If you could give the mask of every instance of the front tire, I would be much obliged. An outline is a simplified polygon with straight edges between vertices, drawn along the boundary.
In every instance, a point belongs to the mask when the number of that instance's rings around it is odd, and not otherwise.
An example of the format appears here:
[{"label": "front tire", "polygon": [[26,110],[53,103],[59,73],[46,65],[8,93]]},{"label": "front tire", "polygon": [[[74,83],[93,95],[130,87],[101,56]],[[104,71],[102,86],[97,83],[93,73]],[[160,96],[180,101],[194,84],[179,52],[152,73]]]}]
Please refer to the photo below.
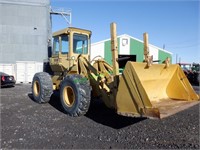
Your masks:
[{"label": "front tire", "polygon": [[51,77],[48,73],[44,72],[38,72],[40,73],[36,73],[33,78],[32,87],[32,92],[34,100],[39,103],[48,103],[50,100],[51,96],[53,92],[53,84],[51,78]]},{"label": "front tire", "polygon": [[80,75],[67,75],[61,83],[60,90],[60,98],[63,109],[65,113],[71,116],[80,116],[86,114],[89,108],[91,97],[91,88],[88,80]]}]

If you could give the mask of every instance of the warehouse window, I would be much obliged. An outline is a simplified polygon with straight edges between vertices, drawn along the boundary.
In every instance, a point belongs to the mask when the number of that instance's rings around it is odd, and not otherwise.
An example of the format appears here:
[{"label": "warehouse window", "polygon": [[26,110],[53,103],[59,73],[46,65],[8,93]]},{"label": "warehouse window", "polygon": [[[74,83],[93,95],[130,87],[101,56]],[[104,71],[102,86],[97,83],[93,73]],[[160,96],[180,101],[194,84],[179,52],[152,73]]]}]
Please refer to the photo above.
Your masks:
[{"label": "warehouse window", "polygon": [[128,39],[124,38],[122,40],[122,46],[126,46],[128,43]]}]

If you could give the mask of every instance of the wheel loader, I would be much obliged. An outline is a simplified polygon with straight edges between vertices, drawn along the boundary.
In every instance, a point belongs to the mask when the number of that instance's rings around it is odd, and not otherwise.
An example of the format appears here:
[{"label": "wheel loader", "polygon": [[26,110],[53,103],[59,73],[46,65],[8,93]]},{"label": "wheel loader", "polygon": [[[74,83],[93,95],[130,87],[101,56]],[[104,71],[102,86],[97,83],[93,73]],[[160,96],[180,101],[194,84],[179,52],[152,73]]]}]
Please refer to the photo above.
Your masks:
[{"label": "wheel loader", "polygon": [[137,62],[127,61],[124,70],[119,74],[119,65],[116,23],[111,23],[111,41],[112,65],[109,64],[102,58],[90,61],[91,31],[72,27],[67,28],[54,33],[53,36],[53,46],[52,55],[49,59],[49,64],[52,71],[51,73],[45,72],[36,73],[33,78],[32,85],[32,92],[34,100],[39,103],[45,103],[49,102],[53,92],[56,90],[60,92],[60,99],[63,110],[70,116],[80,116],[86,114],[90,106],[91,97],[100,97],[106,106],[114,110],[120,115],[134,117],[163,118],[174,114],[199,103],[199,95],[197,95],[179,65],[175,64],[169,64],[170,60],[167,58],[163,64],[154,64],[154,60],[149,56],[148,43],[148,34],[144,34],[144,62]]}]

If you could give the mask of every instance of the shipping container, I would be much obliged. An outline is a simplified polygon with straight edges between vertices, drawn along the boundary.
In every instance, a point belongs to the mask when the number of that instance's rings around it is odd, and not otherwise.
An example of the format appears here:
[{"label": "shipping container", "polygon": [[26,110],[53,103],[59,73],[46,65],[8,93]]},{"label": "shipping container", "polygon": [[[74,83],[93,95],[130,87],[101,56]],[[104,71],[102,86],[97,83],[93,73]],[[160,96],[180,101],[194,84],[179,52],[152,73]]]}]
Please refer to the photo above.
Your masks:
[{"label": "shipping container", "polygon": [[38,72],[42,72],[43,70],[43,64],[42,62],[26,61],[17,61],[16,64],[16,82],[19,83],[31,83],[33,78],[34,74]]}]

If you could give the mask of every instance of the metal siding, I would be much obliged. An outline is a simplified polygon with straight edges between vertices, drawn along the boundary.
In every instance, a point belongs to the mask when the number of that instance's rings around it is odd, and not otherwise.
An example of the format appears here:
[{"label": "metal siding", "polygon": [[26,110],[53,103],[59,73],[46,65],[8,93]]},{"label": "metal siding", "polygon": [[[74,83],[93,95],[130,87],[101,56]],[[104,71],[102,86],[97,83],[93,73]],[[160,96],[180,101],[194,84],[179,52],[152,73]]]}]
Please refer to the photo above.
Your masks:
[{"label": "metal siding", "polygon": [[152,56],[153,54],[153,60],[159,60],[158,55],[158,51],[160,51],[156,48],[152,46],[149,46],[149,55]]},{"label": "metal siding", "polygon": [[112,64],[112,57],[111,48],[111,44],[110,40],[108,41],[106,41],[104,45],[104,57],[105,61],[109,63],[110,64]]},{"label": "metal siding", "polygon": [[47,42],[51,34],[50,27],[49,0],[42,1],[36,0],[32,0],[27,2],[22,0],[18,1],[10,1],[0,0],[0,30],[0,63],[14,63],[17,61],[37,61],[42,62],[45,58],[46,60],[48,55],[47,52],[48,42]]},{"label": "metal siding", "polygon": [[170,64],[172,61],[172,55],[168,53],[161,50],[159,50],[158,53],[158,57],[160,61],[160,63],[161,63],[166,60],[167,57],[171,58],[170,59]]},{"label": "metal siding", "polygon": [[17,61],[16,64],[16,82],[19,83],[28,83],[32,82],[33,77],[35,73],[40,72],[44,71],[43,70],[43,64],[42,62],[26,61]]},{"label": "metal siding", "polygon": [[25,0],[0,0],[0,3],[12,4],[23,5],[47,5],[48,4],[49,5],[50,4],[50,0],[27,0],[29,1]]},{"label": "metal siding", "polygon": [[104,58],[104,42],[100,43],[99,43],[91,46],[91,48],[90,59],[93,60],[96,56],[100,56]]},{"label": "metal siding", "polygon": [[[104,57],[105,61],[109,63],[111,66],[112,64],[112,58],[111,45],[111,41],[109,40],[107,41],[105,41],[104,48]],[[120,43],[120,38],[116,39],[118,40],[118,51],[120,54],[120,45],[119,47]]]},{"label": "metal siding", "polygon": [[0,72],[2,72],[6,73],[10,75],[14,75],[12,76],[16,77],[15,70],[15,64],[0,64]]},{"label": "metal siding", "polygon": [[130,54],[132,55],[136,55],[136,61],[139,62],[143,62],[144,58],[143,57],[143,50],[144,52],[143,48],[143,46],[144,48],[143,43],[133,39],[130,39]]},{"label": "metal siding", "polygon": [[[121,51],[120,44],[120,38],[117,38],[118,44],[118,53],[119,55]],[[111,51],[111,46],[110,49]],[[112,58],[112,57],[111,56],[111,58]]]}]

